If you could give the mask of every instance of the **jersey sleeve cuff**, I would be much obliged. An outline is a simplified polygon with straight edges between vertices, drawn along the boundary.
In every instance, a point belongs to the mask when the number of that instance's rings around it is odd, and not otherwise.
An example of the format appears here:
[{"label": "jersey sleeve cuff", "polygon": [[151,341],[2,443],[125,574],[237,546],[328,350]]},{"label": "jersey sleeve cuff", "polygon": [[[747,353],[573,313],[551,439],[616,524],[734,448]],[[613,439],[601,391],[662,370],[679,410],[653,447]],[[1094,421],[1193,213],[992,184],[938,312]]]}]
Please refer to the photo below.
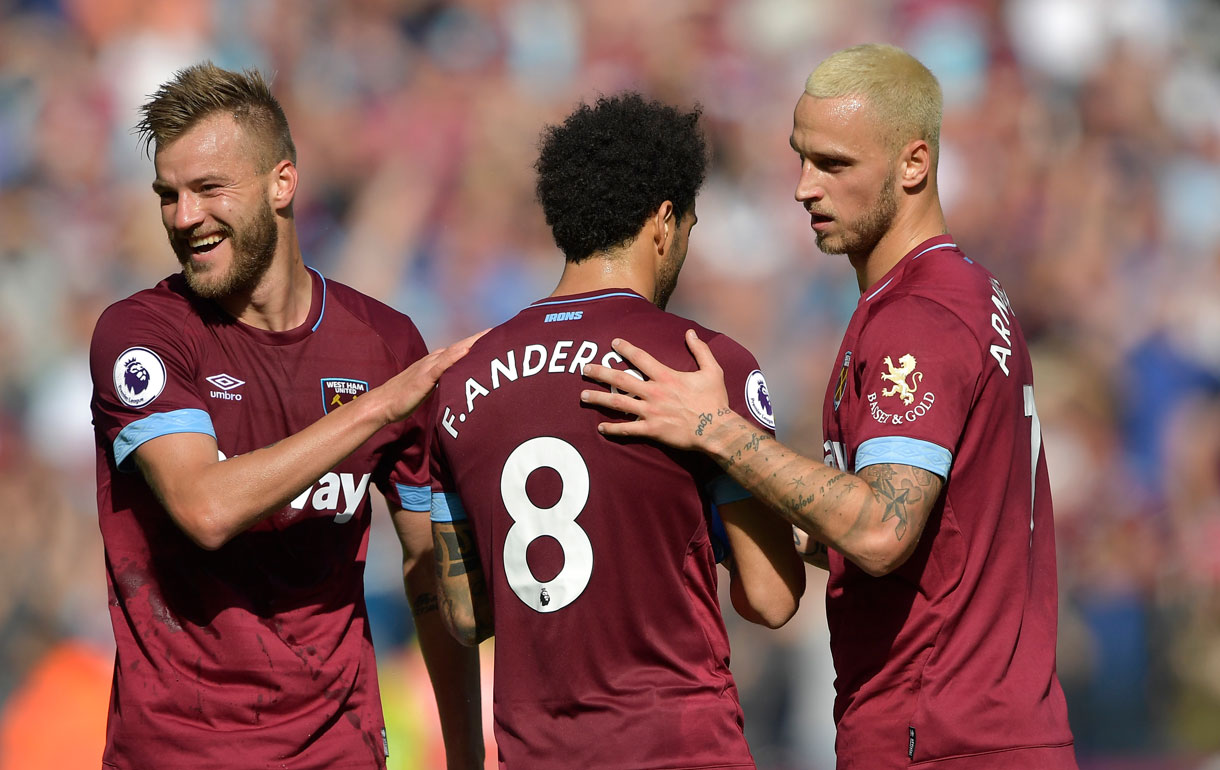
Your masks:
[{"label": "jersey sleeve cuff", "polygon": [[449,523],[467,520],[467,514],[458,496],[454,493],[434,492],[431,494],[430,521],[440,523]]},{"label": "jersey sleeve cuff", "polygon": [[130,423],[120,431],[113,444],[116,465],[121,472],[135,472],[134,462],[128,462],[135,450],[144,443],[154,438],[175,433],[202,433],[217,438],[209,413],[199,409],[183,409],[169,412],[156,413]]},{"label": "jersey sleeve cuff", "polygon": [[430,487],[413,486],[395,483],[395,487],[398,494],[401,507],[405,510],[420,512],[429,512],[432,508]]},{"label": "jersey sleeve cuff", "polygon": [[952,461],[952,452],[934,443],[914,438],[889,436],[870,439],[866,441],[857,449],[855,459],[855,473],[870,465],[889,463],[906,465],[923,469],[935,474],[947,480]]}]

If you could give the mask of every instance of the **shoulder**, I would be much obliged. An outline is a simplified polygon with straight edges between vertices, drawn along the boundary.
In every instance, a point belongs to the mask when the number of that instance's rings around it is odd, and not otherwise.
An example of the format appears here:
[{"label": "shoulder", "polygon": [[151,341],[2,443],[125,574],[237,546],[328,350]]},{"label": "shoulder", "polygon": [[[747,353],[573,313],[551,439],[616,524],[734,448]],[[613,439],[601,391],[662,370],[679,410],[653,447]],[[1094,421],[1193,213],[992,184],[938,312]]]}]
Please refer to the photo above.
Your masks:
[{"label": "shoulder", "polygon": [[412,353],[416,358],[427,351],[421,334],[411,318],[404,313],[347,285],[324,277],[327,305],[326,312],[336,311],[340,309],[373,334],[384,340],[388,347],[401,353]]},{"label": "shoulder", "polygon": [[701,340],[707,344],[720,365],[727,372],[732,368],[743,369],[747,372],[758,367],[756,358],[746,347],[727,334],[704,326],[688,319],[669,313],[662,313],[671,320],[671,324],[677,332],[679,343],[685,350],[685,341],[684,334],[687,329],[693,329]]},{"label": "shoulder", "polygon": [[140,291],[107,307],[99,317],[94,330],[92,345],[96,346],[104,340],[124,337],[141,331],[171,333],[178,333],[193,319],[198,319],[202,310],[198,300],[191,295],[180,275],[176,274],[163,280],[154,287]]},{"label": "shoulder", "polygon": [[878,298],[869,309],[866,324],[873,331],[882,328],[905,327],[913,333],[944,335],[966,334],[976,338],[984,335],[994,294],[1003,290],[993,275],[978,263],[968,258],[957,249],[947,249],[929,253],[911,263],[896,286]]}]

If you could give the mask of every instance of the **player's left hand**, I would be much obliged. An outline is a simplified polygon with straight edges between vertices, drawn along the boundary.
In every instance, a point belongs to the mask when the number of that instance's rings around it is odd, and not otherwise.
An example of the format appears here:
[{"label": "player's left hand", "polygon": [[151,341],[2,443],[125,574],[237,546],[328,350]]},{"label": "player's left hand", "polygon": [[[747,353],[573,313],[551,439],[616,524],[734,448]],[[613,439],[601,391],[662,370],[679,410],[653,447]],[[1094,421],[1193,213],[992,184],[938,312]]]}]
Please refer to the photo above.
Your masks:
[{"label": "player's left hand", "polygon": [[642,349],[624,340],[614,339],[611,347],[648,379],[643,382],[627,372],[588,363],[583,370],[585,376],[623,391],[619,393],[585,389],[580,395],[583,403],[606,407],[637,417],[634,421],[600,423],[597,429],[605,435],[650,438],[679,449],[699,449],[705,446],[712,425],[719,418],[731,414],[722,370],[707,344],[700,340],[694,330],[687,330],[686,342],[699,367],[694,372],[680,372],[666,366]]}]

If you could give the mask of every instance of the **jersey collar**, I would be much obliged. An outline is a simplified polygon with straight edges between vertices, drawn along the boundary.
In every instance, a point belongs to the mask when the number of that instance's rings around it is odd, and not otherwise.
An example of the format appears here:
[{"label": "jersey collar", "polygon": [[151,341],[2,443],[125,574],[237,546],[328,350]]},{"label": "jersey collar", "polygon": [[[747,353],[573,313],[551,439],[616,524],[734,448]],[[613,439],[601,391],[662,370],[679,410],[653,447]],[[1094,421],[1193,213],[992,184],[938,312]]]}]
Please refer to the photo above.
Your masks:
[{"label": "jersey collar", "polygon": [[957,245],[953,237],[949,234],[942,234],[928,239],[917,245],[906,254],[880,279],[862,293],[860,304],[868,303],[885,293],[900,277],[911,262],[929,253],[944,249],[956,249]]}]

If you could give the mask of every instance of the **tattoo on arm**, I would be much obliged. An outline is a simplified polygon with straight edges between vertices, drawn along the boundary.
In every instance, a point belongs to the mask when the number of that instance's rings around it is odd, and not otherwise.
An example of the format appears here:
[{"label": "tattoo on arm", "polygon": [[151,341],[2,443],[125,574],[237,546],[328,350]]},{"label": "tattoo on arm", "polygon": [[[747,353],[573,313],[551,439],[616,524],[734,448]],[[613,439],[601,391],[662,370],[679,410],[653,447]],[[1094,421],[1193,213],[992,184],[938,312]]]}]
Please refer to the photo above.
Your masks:
[{"label": "tattoo on arm", "polygon": [[869,484],[883,506],[882,523],[896,518],[895,535],[900,542],[907,534],[911,508],[924,502],[930,494],[939,492],[939,477],[925,470],[908,466],[897,466],[886,464],[877,464],[864,469],[859,473]]},{"label": "tattoo on arm", "polygon": [[438,578],[451,577],[458,577],[480,569],[477,559],[473,558],[475,546],[471,535],[468,529],[456,530],[449,532],[438,532],[434,534],[434,550],[437,558]]},{"label": "tattoo on arm", "polygon": [[418,595],[410,602],[413,616],[418,617],[436,611],[439,606],[437,596],[434,594],[425,592]]},{"label": "tattoo on arm", "polygon": [[[463,590],[442,590],[440,598],[446,617],[453,618],[463,614],[474,617],[476,639],[484,639],[494,634],[494,624],[486,582],[471,530],[468,525],[455,525],[452,530],[433,530],[436,575],[439,585],[458,587],[464,582]],[[461,579],[455,584],[454,578]]]},{"label": "tattoo on arm", "polygon": [[749,454],[754,453],[758,453],[762,444],[773,439],[769,434],[757,432],[752,432],[750,439],[739,449],[727,457],[723,464],[726,469],[733,467],[737,463],[747,459]]}]

